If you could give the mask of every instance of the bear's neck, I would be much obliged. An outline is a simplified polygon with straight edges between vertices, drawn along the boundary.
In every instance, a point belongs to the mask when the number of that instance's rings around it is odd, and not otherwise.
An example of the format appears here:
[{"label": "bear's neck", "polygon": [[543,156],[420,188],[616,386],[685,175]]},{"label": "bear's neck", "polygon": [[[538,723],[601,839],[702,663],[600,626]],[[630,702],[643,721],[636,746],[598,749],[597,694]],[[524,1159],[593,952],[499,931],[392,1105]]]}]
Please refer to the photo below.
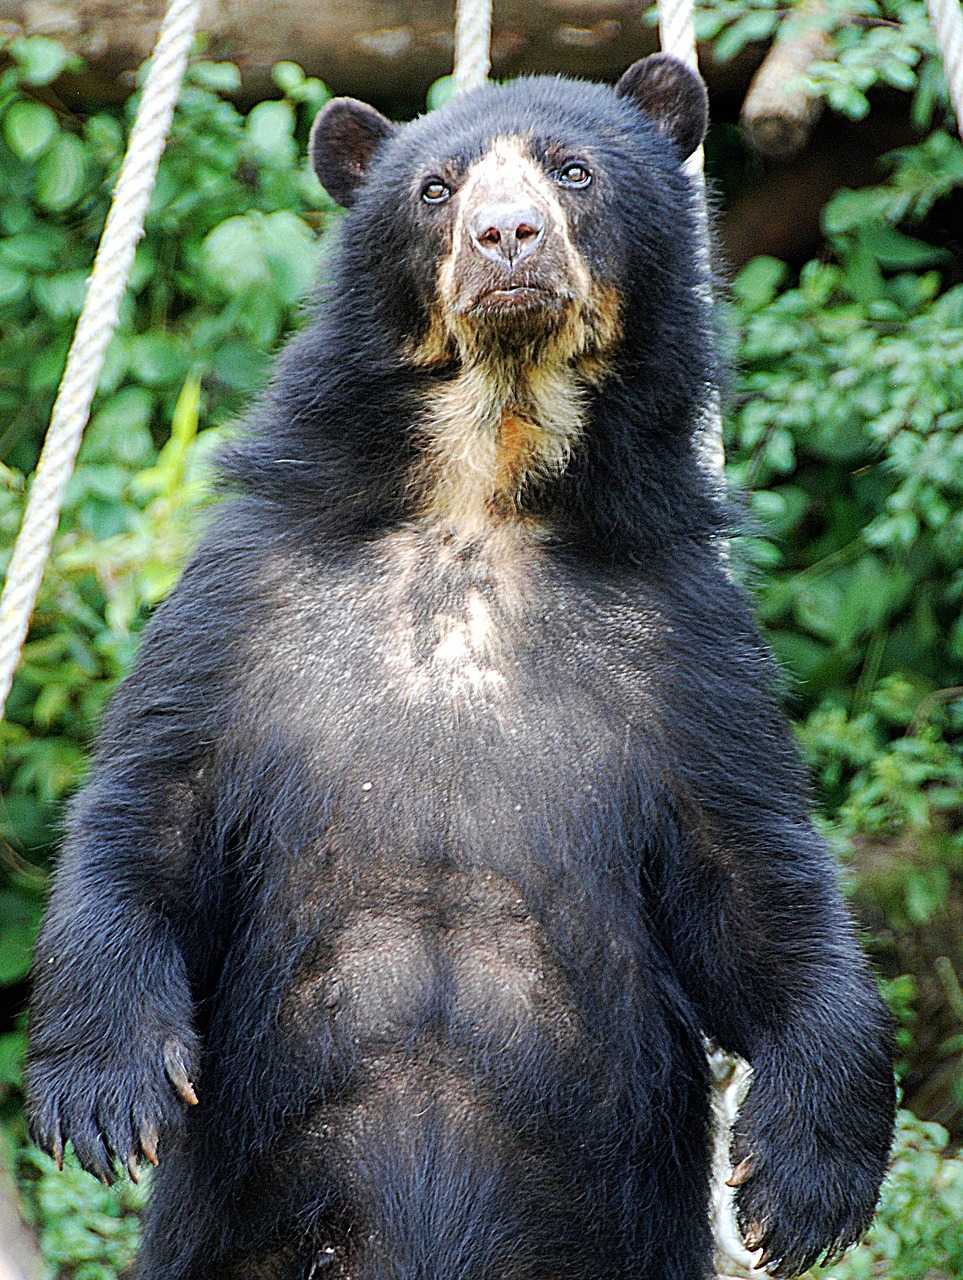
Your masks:
[{"label": "bear's neck", "polygon": [[417,513],[471,536],[509,520],[531,522],[535,498],[562,475],[581,439],[588,386],[579,369],[568,363],[543,362],[524,368],[478,361],[463,365],[454,378],[432,388],[427,397],[419,428],[419,455],[410,480]]}]

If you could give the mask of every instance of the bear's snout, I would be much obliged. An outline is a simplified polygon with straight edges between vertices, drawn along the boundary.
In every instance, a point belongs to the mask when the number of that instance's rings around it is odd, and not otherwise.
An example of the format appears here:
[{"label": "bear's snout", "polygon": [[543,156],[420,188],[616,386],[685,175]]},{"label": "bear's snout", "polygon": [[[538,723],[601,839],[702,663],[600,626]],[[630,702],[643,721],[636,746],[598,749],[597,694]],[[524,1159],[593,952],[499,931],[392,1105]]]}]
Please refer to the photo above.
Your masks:
[{"label": "bear's snout", "polygon": [[472,246],[486,258],[510,269],[534,255],[545,236],[546,220],[544,214],[530,204],[502,202],[487,205],[474,213],[470,220],[470,238]]}]

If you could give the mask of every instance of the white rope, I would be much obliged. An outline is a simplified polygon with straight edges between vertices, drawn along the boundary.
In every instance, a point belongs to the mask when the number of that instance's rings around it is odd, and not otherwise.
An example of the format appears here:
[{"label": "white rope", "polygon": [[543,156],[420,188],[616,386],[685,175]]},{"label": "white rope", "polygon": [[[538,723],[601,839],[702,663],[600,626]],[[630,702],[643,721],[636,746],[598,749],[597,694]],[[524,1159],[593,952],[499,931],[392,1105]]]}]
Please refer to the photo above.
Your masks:
[{"label": "white rope", "polygon": [[958,131],[963,140],[963,10],[958,0],[928,0],[928,10],[936,34],[952,104],[956,118]]},{"label": "white rope", "polygon": [[[734,1203],[735,1191],[727,1184],[732,1171],[730,1152],[731,1133],[751,1075],[748,1064],[713,1047],[708,1054],[713,1083],[713,1106],[715,1113],[712,1201],[712,1223],[715,1240],[716,1263],[721,1280],[728,1276],[759,1276],[755,1268],[760,1255],[746,1248],[736,1221]],[[693,0],[659,0],[659,31],[662,50],[698,71]],[[699,430],[699,454],[703,466],[720,485],[724,484],[724,453],[721,399],[717,388],[712,387]],[[696,194],[699,222],[699,254],[703,270],[700,290],[712,300],[712,274],[708,210],[704,172],[704,148],[700,145],[685,165]]]},{"label": "white rope", "polygon": [[453,80],[455,94],[482,86],[488,78],[491,59],[492,0],[458,0],[455,21],[455,42]]},{"label": "white rope", "polygon": [[58,523],[64,493],[71,474],[109,342],[113,335],[160,159],[166,141],[199,14],[201,0],[170,0],[154,51],[55,404],[22,523],[6,575],[0,606],[0,714],[5,705]]},{"label": "white rope", "polygon": [[[698,62],[694,23],[694,0],[659,0],[659,31],[662,51],[675,57],[698,72]],[[703,466],[719,484],[723,484],[724,456],[721,404],[718,390],[712,389],[698,435],[698,451]],[[708,213],[704,172],[704,148],[700,145],[687,161],[685,167],[695,190],[699,217],[699,255],[702,267],[702,291],[709,300],[712,295],[712,275]]]},{"label": "white rope", "polygon": [[[698,63],[693,14],[694,10],[692,0],[661,0],[659,11],[659,32],[662,51],[677,58],[698,72]],[[704,164],[704,151],[701,145],[686,162],[686,169],[701,195],[701,205],[706,229],[708,225],[705,199]],[[706,251],[708,254],[708,235],[706,230]]]},{"label": "white rope", "polygon": [[659,11],[659,32],[662,51],[677,58],[697,71],[698,65],[694,23],[694,7],[691,0],[661,0]]}]

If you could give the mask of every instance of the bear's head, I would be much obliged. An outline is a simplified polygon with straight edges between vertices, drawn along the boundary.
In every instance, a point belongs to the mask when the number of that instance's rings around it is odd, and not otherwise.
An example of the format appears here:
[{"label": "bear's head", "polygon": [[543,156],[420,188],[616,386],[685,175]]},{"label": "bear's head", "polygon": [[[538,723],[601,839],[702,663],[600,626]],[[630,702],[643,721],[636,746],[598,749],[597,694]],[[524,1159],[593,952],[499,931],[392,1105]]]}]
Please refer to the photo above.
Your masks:
[{"label": "bear's head", "polygon": [[512,342],[540,341],[556,335],[568,320],[570,355],[609,346],[617,324],[619,286],[625,286],[624,250],[608,212],[627,176],[618,143],[639,126],[638,107],[680,160],[701,143],[707,119],[705,90],[697,76],[675,59],[659,56],[640,60],[622,77],[613,94],[572,85],[568,103],[558,81],[523,81],[504,89],[489,90],[400,129],[369,106],[348,98],[334,99],[318,116],[311,138],[311,157],[318,176],[333,197],[346,206],[355,204],[367,185],[377,191],[389,176],[394,180],[397,224],[388,246],[396,271],[405,270],[430,319],[413,354],[423,360],[445,359],[455,350],[464,361],[513,351]]},{"label": "bear's head", "polygon": [[670,56],[658,55],[636,62],[614,87],[547,77],[526,78],[473,91],[408,124],[395,125],[369,106],[348,98],[335,98],[321,111],[311,134],[310,155],[319,178],[336,201],[349,207],[328,289],[331,326],[325,348],[342,364],[341,383],[352,359],[371,370],[361,399],[372,404],[380,374],[414,388],[397,448],[411,452],[403,487],[421,513],[473,528],[494,518],[546,510],[599,446],[613,457],[602,419],[620,417],[615,451],[628,449],[633,417],[649,435],[691,436],[713,374],[714,345],[700,252],[697,206],[683,162],[701,142],[707,125],[707,96],[699,76]]}]

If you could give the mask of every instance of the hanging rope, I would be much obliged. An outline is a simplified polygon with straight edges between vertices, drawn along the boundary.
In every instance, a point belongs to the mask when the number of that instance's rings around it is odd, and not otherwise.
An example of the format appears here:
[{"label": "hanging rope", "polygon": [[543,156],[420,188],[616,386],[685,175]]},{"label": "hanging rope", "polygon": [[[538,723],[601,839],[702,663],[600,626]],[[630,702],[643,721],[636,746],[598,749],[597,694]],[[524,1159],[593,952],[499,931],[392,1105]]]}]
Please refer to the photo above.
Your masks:
[{"label": "hanging rope", "polygon": [[161,155],[164,148],[198,18],[201,0],[171,0],[160,30],[95,261],[20,530],[9,565],[0,604],[0,714],[5,705],[57,527],[61,508],[108,346],[114,332]]},{"label": "hanging rope", "polygon": [[[659,10],[659,32],[662,51],[679,59],[694,70],[698,72],[698,59],[694,25],[692,0],[662,0]],[[705,201],[704,162],[704,152],[701,146],[687,160],[686,169],[695,182],[701,194],[703,217],[707,220]]]},{"label": "hanging rope", "polygon": [[[692,0],[661,0],[659,7],[659,31],[662,51],[675,57],[698,72],[698,62],[694,23],[694,6]],[[722,412],[718,389],[711,388],[698,435],[699,455],[703,466],[721,485],[723,481],[724,459]],[[702,269],[701,291],[709,299],[712,295],[712,275],[709,226],[704,169],[704,148],[700,145],[687,161],[685,167],[695,190],[699,220],[699,253]]]},{"label": "hanging rope", "polygon": [[963,140],[963,10],[958,0],[928,0],[928,8],[943,63],[950,96],[956,119],[958,132]]},{"label": "hanging rope", "polygon": [[455,18],[455,39],[453,81],[455,94],[479,87],[485,83],[489,75],[491,58],[492,0],[458,0]]},{"label": "hanging rope", "polygon": [[659,10],[659,32],[662,51],[675,57],[697,70],[698,65],[694,23],[694,12],[691,0],[662,0]]},{"label": "hanging rope", "polygon": [[[750,1071],[748,1064],[712,1046],[707,1054],[714,1083],[713,1106],[716,1114],[712,1190],[712,1221],[718,1266],[728,1274],[759,1275],[755,1268],[759,1257],[747,1249],[735,1220],[734,1191],[729,1182],[732,1172],[730,1154],[731,1131],[749,1083]],[[693,0],[659,0],[659,28],[662,51],[672,55],[698,72]],[[703,466],[722,485],[725,462],[721,400],[717,387],[712,387],[699,431],[699,451]],[[701,288],[708,298],[712,296],[712,275],[708,210],[704,172],[704,150],[701,145],[686,162],[686,168],[695,189],[700,226],[699,249],[703,269]]]}]

